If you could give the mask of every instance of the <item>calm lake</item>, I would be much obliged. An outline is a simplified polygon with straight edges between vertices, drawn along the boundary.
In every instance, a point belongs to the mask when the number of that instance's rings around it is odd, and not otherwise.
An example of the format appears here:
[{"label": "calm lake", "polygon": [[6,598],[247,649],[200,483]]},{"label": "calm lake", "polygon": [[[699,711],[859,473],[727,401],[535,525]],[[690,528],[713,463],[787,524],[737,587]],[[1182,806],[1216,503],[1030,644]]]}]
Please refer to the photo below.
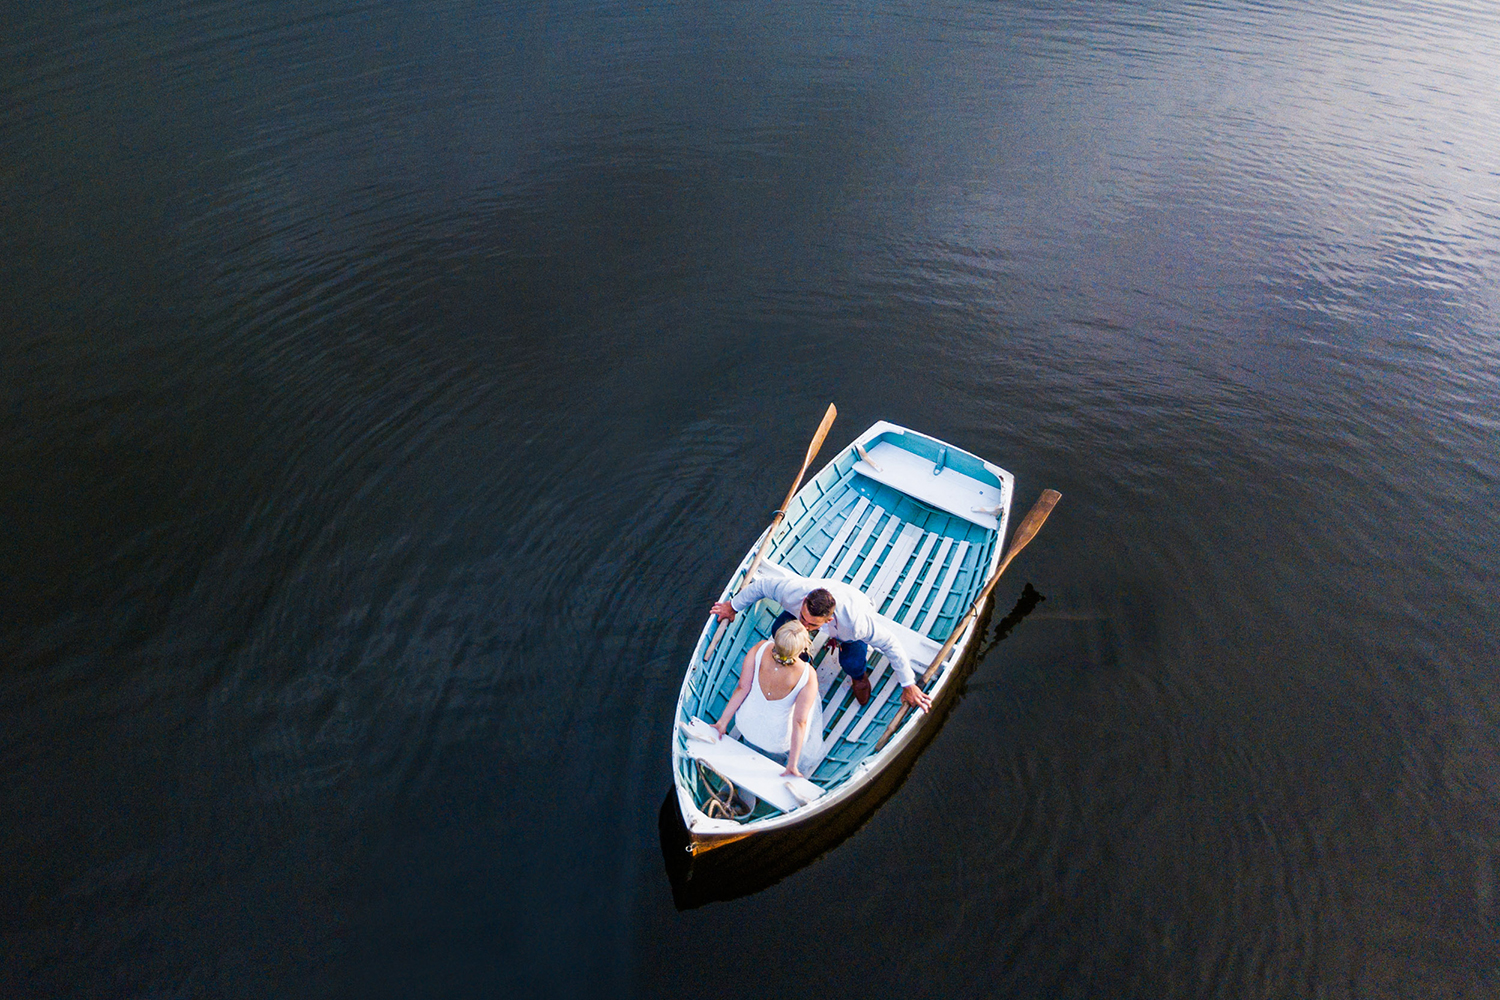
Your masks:
[{"label": "calm lake", "polygon": [[[0,994],[9,997],[375,997],[1478,998],[1500,997],[1500,13],[1486,3],[940,0],[851,3],[83,0],[7,6],[0,22]],[[824,459],[879,418],[937,435],[1016,474],[1016,520],[1047,487],[1063,502],[996,589],[996,622],[1032,587],[1040,599],[982,659],[941,733],[870,822],[817,861],[758,893],[679,911],[657,833],[677,690],[709,604],[782,499],[828,402],[840,408]]]}]

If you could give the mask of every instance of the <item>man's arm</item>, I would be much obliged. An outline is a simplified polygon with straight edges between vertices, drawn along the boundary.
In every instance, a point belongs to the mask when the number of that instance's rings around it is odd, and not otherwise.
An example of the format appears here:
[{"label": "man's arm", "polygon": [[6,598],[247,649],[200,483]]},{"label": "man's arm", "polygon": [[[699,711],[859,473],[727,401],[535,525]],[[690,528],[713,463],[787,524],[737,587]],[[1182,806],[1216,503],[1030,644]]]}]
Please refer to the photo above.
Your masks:
[{"label": "man's arm", "polygon": [[758,576],[728,601],[718,602],[711,606],[711,611],[723,621],[732,621],[737,614],[752,606],[757,601],[763,598],[771,600],[796,615],[804,593],[798,589],[798,579],[763,576]]},{"label": "man's arm", "polygon": [[902,700],[904,704],[926,711],[931,705],[931,698],[917,685],[913,667],[899,639],[872,614],[869,618],[871,635],[867,642],[881,652],[890,663],[898,684],[903,688]]},{"label": "man's arm", "polygon": [[742,612],[764,596],[775,600],[772,583],[766,576],[758,576],[731,598],[730,605],[736,613]]},{"label": "man's arm", "polygon": [[871,636],[865,641],[882,653],[893,669],[897,682],[902,687],[909,687],[915,683],[914,669],[904,648],[897,637],[876,618],[872,615],[869,620],[871,627]]}]

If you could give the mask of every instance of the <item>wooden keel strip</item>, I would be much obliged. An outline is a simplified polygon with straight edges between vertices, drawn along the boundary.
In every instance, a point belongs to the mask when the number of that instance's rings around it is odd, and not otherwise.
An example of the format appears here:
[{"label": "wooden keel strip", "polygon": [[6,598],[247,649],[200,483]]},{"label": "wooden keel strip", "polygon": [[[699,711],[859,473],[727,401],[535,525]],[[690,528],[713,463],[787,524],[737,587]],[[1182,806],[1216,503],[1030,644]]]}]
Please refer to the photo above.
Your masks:
[{"label": "wooden keel strip", "polygon": [[860,706],[850,695],[847,707],[834,726],[825,736],[824,745],[827,752],[831,752],[838,744],[849,727],[860,714],[864,706]]},{"label": "wooden keel strip", "polygon": [[829,691],[824,697],[824,708],[825,720],[829,717],[850,693],[850,682],[848,676],[840,669]]},{"label": "wooden keel strip", "polygon": [[807,659],[816,666],[819,653],[820,653],[826,644],[828,637],[827,633],[820,632],[818,635],[814,636],[810,645],[807,651]]},{"label": "wooden keel strip", "polygon": [[868,722],[860,735],[860,745],[866,748],[864,752],[867,756],[878,751],[876,745],[892,719],[905,708],[898,697],[891,699],[876,712],[871,713]]},{"label": "wooden keel strip", "polygon": [[817,667],[817,679],[820,701],[826,703],[829,699],[832,689],[837,683],[842,674],[836,662],[831,660],[825,660],[825,662]]}]

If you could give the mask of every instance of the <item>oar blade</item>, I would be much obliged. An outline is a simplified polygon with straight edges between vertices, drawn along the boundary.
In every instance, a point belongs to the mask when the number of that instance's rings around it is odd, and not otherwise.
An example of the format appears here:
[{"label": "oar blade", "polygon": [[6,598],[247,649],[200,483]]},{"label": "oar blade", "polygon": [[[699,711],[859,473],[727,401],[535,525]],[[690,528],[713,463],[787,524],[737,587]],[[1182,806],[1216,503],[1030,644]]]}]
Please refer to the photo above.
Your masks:
[{"label": "oar blade", "polygon": [[830,403],[809,446],[804,463],[804,471],[809,466],[820,450],[837,416],[837,410],[834,404]]},{"label": "oar blade", "polygon": [[837,415],[836,405],[830,403],[809,445],[799,473],[781,506],[782,511],[788,507],[799,488],[806,473],[822,446]]},{"label": "oar blade", "polygon": [[1047,488],[1022,521],[1013,535],[1011,544],[995,574],[995,578],[999,577],[1011,560],[1022,551],[1035,536],[1043,525],[1061,497],[1060,492]]}]

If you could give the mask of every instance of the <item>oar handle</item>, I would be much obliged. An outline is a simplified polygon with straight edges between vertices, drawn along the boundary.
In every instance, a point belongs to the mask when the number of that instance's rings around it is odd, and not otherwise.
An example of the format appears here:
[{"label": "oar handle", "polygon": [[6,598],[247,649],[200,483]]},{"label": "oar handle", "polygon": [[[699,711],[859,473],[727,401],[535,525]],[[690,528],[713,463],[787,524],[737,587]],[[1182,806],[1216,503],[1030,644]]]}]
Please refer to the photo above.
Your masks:
[{"label": "oar handle", "polygon": [[[1035,536],[1060,498],[1059,492],[1047,488],[1014,532],[1010,547],[968,612],[950,633],[937,655],[917,682],[924,688],[946,659],[962,633],[988,597],[1008,565]],[[875,745],[874,751],[882,749],[910,712],[910,707],[904,704]]]},{"label": "oar handle", "polygon": [[[769,548],[777,527],[784,520],[786,511],[794,498],[810,465],[820,450],[837,415],[836,405],[830,403],[809,445],[796,478],[765,535],[750,565],[731,595],[736,594],[750,582]],[[721,623],[703,656],[704,663],[710,660],[719,641],[725,632],[727,623]]]}]

